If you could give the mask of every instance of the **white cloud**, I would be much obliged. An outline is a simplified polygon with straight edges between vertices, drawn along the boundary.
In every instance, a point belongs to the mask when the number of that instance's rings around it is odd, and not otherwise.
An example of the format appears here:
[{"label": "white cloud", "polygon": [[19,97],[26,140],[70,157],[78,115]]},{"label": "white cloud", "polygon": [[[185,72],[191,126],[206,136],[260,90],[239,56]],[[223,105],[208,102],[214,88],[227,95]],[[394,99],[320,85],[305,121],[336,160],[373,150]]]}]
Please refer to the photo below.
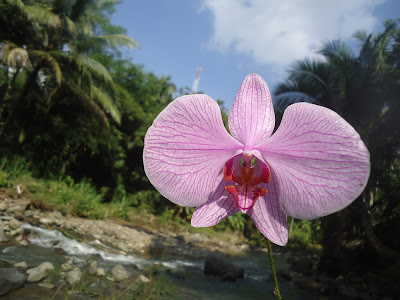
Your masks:
[{"label": "white cloud", "polygon": [[271,63],[277,65],[287,65],[298,59],[303,59],[321,47],[321,41],[341,38],[346,41],[354,32],[361,29],[372,31],[378,23],[378,19],[372,15],[374,8],[382,4],[385,0],[286,0],[279,1],[273,0],[204,0],[202,9],[210,10],[214,16],[214,32],[208,46],[213,49],[223,52],[230,50],[240,53],[250,55],[257,63]]}]

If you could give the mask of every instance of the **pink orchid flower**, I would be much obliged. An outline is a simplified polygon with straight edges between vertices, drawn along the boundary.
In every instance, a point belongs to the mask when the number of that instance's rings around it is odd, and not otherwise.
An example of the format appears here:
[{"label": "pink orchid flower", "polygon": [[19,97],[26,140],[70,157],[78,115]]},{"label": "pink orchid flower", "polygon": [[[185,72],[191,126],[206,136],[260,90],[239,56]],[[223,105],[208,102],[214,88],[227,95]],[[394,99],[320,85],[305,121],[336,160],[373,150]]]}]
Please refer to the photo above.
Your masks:
[{"label": "pink orchid flower", "polygon": [[161,194],[172,202],[183,206],[196,207],[191,223],[196,227],[206,227],[215,225],[228,216],[240,212],[248,214],[264,236],[277,245],[286,245],[288,237],[286,215],[299,219],[312,219],[333,213],[344,208],[360,195],[367,183],[370,171],[369,152],[355,129],[334,111],[310,103],[298,103],[290,105],[285,111],[280,126],[271,137],[275,124],[275,117],[270,92],[264,80],[258,74],[251,74],[246,77],[239,90],[229,114],[229,127],[231,135],[225,129],[218,104],[207,95],[188,95],[177,98],[162,111],[147,132],[143,156],[145,173],[150,181]]}]

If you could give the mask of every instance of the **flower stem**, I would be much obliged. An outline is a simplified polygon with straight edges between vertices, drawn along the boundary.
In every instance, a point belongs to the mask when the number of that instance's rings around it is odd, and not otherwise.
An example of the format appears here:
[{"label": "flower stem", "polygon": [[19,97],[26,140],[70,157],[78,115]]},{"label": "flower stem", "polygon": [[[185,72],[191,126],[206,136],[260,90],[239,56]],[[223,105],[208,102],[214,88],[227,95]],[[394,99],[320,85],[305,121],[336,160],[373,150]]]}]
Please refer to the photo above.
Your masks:
[{"label": "flower stem", "polygon": [[275,268],[274,262],[272,254],[272,249],[270,240],[267,239],[267,246],[269,258],[271,264],[271,268],[274,281],[275,285],[274,293],[276,296],[278,300],[282,300],[282,298],[280,292],[278,281]]}]

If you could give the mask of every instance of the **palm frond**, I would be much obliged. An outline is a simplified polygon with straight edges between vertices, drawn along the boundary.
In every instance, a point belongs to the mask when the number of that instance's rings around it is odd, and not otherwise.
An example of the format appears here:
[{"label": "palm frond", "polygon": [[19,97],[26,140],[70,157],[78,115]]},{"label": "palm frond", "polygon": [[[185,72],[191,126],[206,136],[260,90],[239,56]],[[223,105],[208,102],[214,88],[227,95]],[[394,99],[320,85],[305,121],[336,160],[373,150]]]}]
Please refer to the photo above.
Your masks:
[{"label": "palm frond", "polygon": [[60,87],[62,82],[62,78],[63,78],[61,69],[59,64],[57,60],[48,52],[37,50],[31,50],[28,52],[32,54],[32,56],[36,56],[39,61],[40,61],[39,64],[46,65],[51,67],[54,73],[55,79],[56,77],[57,86]]},{"label": "palm frond", "polygon": [[119,111],[117,107],[114,103],[114,102],[109,95],[95,86],[93,86],[93,98],[107,111],[105,112],[109,112],[113,120],[119,124],[120,124],[121,120],[121,116]]},{"label": "palm frond", "polygon": [[385,24],[385,28],[384,32],[378,35],[375,41],[375,45],[377,46],[378,50],[379,56],[382,56],[389,46],[392,39],[396,32],[397,26],[397,25],[394,21],[390,20],[388,20]]},{"label": "palm frond", "polygon": [[304,93],[295,91],[288,91],[290,92],[285,92],[278,95],[274,97],[274,106],[277,111],[282,112],[290,105],[294,103],[300,102],[304,102],[313,103],[318,102],[314,98]]},{"label": "palm frond", "polygon": [[64,28],[69,34],[74,35],[76,34],[76,26],[74,22],[68,17],[64,16],[62,19],[63,26]]},{"label": "palm frond", "polygon": [[63,86],[68,89],[71,93],[81,100],[87,107],[100,117],[100,118],[103,122],[108,129],[109,127],[109,123],[106,116],[104,112],[101,108],[93,99],[89,97],[87,93],[74,83],[72,81],[68,80],[64,80],[63,82]]},{"label": "palm frond", "polygon": [[305,60],[297,61],[295,65],[290,69],[290,75],[289,79],[294,80],[292,81],[302,82],[306,84],[310,84],[318,86],[319,85],[325,88],[326,84],[325,81],[329,71],[328,65],[324,62],[310,59],[306,58]]},{"label": "palm frond", "polygon": [[92,36],[86,37],[82,39],[77,39],[73,41],[70,45],[70,47],[78,52],[83,52],[88,51],[94,49],[100,50],[106,47],[110,47],[111,48],[116,49],[122,46],[126,46],[132,49],[138,48],[138,43],[133,39],[124,35],[118,34],[114,35],[108,35]]},{"label": "palm frond", "polygon": [[82,54],[78,54],[75,58],[79,65],[84,67],[88,69],[94,76],[101,78],[106,82],[112,84],[113,82],[112,78],[109,72],[105,66],[96,60],[88,56]]},{"label": "palm frond", "polygon": [[51,27],[61,27],[61,21],[59,16],[51,12],[50,10],[40,6],[26,5],[26,10],[28,14],[28,18],[37,22],[44,25]]},{"label": "palm frond", "polygon": [[299,90],[299,86],[297,82],[289,79],[288,78],[285,82],[278,84],[278,85],[275,89],[275,95],[279,95],[283,93],[290,92],[294,92],[294,91],[298,92]]},{"label": "palm frond", "polygon": [[75,55],[60,51],[50,51],[51,55],[63,61],[63,62],[71,65],[77,67],[80,69],[86,68],[93,76],[102,81],[106,84],[112,87],[113,85],[113,81],[111,76],[108,70],[101,63],[90,57],[82,54]]},{"label": "palm frond", "polygon": [[26,15],[26,11],[25,6],[22,0],[6,0],[6,2],[14,6],[18,9],[18,11],[24,15]]},{"label": "palm frond", "polygon": [[361,45],[363,45],[367,39],[372,35],[370,34],[368,34],[367,31],[363,30],[359,30],[355,32],[352,36],[360,41]]},{"label": "palm frond", "polygon": [[111,35],[102,35],[94,37],[94,38],[103,40],[107,45],[108,46],[115,49],[122,46],[126,46],[132,49],[136,49],[139,46],[136,40],[127,36],[120,34],[115,34]]},{"label": "palm frond", "polygon": [[323,46],[321,50],[317,52],[325,56],[328,60],[338,61],[348,61],[352,60],[356,57],[355,56],[351,48],[346,44],[342,41],[338,40],[333,41],[329,41],[323,42]]},{"label": "palm frond", "polygon": [[27,67],[31,67],[31,64],[29,59],[29,55],[27,50],[19,47],[15,47],[9,51],[6,57],[4,57],[6,60],[6,65],[12,67],[23,67],[21,68]]}]

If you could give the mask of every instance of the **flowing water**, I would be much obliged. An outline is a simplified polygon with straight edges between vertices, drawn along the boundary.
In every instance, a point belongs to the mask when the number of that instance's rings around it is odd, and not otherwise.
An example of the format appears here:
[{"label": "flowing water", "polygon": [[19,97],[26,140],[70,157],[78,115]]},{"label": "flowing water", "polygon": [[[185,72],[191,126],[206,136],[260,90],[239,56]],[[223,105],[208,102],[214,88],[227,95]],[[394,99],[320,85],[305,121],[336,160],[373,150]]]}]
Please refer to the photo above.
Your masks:
[{"label": "flowing water", "polygon": [[[179,299],[259,299],[276,299],[272,292],[274,287],[271,275],[267,254],[262,252],[251,252],[231,259],[234,264],[241,267],[245,270],[245,278],[234,281],[224,281],[217,277],[203,275],[204,258],[183,258],[168,256],[147,258],[133,255],[121,255],[96,240],[89,243],[84,243],[65,237],[61,232],[33,226],[29,224],[23,224],[24,229],[30,232],[28,239],[30,243],[28,247],[16,246],[10,246],[1,250],[0,259],[11,263],[26,261],[30,267],[39,265],[41,262],[48,261],[59,267],[64,262],[71,256],[76,264],[97,260],[100,266],[107,272],[117,264],[122,264],[129,271],[138,273],[152,265],[162,265],[172,270],[175,275],[171,276],[173,288],[178,294]],[[296,287],[290,282],[280,279],[281,292],[284,299],[310,299],[310,294]],[[283,258],[275,256],[276,269],[287,269],[288,266]]]}]

